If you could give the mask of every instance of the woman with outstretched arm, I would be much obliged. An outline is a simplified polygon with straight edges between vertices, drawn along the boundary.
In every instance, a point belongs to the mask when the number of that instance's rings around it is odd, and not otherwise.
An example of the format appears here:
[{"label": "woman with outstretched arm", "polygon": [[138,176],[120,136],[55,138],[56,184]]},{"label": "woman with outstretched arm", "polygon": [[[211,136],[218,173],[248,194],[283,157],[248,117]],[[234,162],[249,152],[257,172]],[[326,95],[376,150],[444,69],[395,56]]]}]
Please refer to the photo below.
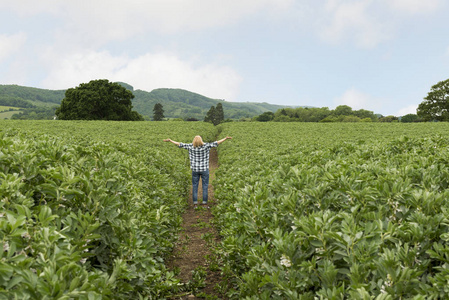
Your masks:
[{"label": "woman with outstretched arm", "polygon": [[187,149],[189,152],[190,165],[192,172],[192,192],[193,204],[196,206],[198,203],[198,189],[199,183],[200,177],[202,181],[203,199],[202,204],[207,206],[208,196],[209,172],[209,157],[210,149],[217,146],[223,142],[228,139],[232,139],[232,137],[227,137],[217,141],[210,143],[204,143],[201,136],[195,136],[191,144],[186,144],[174,141],[170,139],[164,139],[163,142],[170,142],[181,148]]}]

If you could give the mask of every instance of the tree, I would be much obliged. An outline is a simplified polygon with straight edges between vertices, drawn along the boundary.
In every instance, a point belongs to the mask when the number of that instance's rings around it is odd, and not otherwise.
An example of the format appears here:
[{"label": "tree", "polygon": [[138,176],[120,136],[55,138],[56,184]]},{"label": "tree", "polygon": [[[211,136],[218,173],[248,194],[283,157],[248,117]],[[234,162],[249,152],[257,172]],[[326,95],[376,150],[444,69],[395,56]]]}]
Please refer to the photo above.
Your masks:
[{"label": "tree", "polygon": [[153,111],[153,120],[156,121],[162,121],[164,118],[164,110],[162,104],[158,103],[157,102],[154,106]]},{"label": "tree", "polygon": [[219,124],[223,122],[224,120],[224,114],[223,107],[221,103],[218,103],[215,109],[215,116],[217,124]]},{"label": "tree", "polygon": [[209,111],[207,113],[204,119],[205,122],[209,122],[215,125],[215,126],[223,122],[224,120],[224,113],[223,108],[221,103],[218,103],[216,107],[212,106],[211,107]]},{"label": "tree", "polygon": [[63,120],[105,120],[128,121],[134,121],[143,120],[143,116],[132,110],[132,100],[134,97],[133,93],[117,83],[112,83],[105,79],[101,80],[93,80],[88,83],[81,83],[78,87],[68,89],[65,93],[65,97],[62,101],[60,106],[57,108],[55,113],[58,119]]},{"label": "tree", "polygon": [[420,121],[419,117],[415,114],[406,114],[408,115],[404,115],[401,119],[401,122],[405,123],[418,122]]},{"label": "tree", "polygon": [[439,121],[449,121],[449,79],[436,84],[432,86],[430,91],[425,99],[418,107],[417,111],[417,115],[425,121],[430,121],[434,120]]},{"label": "tree", "polygon": [[357,110],[353,111],[354,115],[360,118],[361,119],[369,118],[373,121],[378,119],[377,118],[374,114],[373,111],[363,110],[365,109],[359,109],[361,110]]},{"label": "tree", "polygon": [[346,116],[353,115],[353,111],[352,108],[346,105],[341,105],[336,107],[333,113],[334,113],[334,115],[338,116],[342,115]]},{"label": "tree", "polygon": [[274,113],[270,111],[266,112],[265,112],[260,115],[256,118],[257,121],[262,122],[266,122],[270,121],[274,119]]},{"label": "tree", "polygon": [[215,125],[217,125],[216,118],[215,107],[213,106],[212,105],[210,109],[207,113],[204,119],[205,122],[209,122]]}]

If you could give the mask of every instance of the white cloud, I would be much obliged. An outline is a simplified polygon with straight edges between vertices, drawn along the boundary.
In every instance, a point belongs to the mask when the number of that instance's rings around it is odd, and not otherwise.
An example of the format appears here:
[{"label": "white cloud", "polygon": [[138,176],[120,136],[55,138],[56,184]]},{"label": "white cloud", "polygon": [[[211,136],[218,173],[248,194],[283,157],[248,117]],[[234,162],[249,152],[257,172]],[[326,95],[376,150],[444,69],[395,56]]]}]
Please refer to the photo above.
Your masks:
[{"label": "white cloud", "polygon": [[386,0],[386,3],[394,10],[410,14],[415,14],[430,13],[436,11],[442,4],[442,0],[424,0],[426,1],[420,0]]},{"label": "white cloud", "polygon": [[0,1],[0,8],[2,11],[11,10],[18,14],[20,16],[30,16],[39,14],[44,13],[58,13],[65,1],[55,0],[40,0],[38,5],[36,5],[36,2],[32,0],[23,0],[19,1]]},{"label": "white cloud", "polygon": [[403,116],[409,114],[416,114],[417,112],[418,105],[414,104],[403,108],[398,111],[397,116]]},{"label": "white cloud", "polygon": [[16,33],[18,34],[10,35],[0,35],[0,62],[6,59],[11,55],[12,55],[18,51],[25,43],[27,39],[27,37],[25,33]]},{"label": "white cloud", "polygon": [[435,12],[443,6],[443,0],[384,0],[380,1],[370,0],[327,0],[323,9],[318,8],[316,14],[321,37],[325,40],[334,43],[338,43],[342,41],[348,40],[354,43],[361,48],[372,48],[394,37],[399,29],[401,24],[417,14],[427,14]]},{"label": "white cloud", "polygon": [[59,60],[51,59],[54,63],[51,67],[48,77],[42,82],[46,88],[57,89],[63,89],[77,86],[81,83],[96,79],[108,79],[112,81],[119,81],[131,84],[134,88],[149,91],[156,88],[181,88],[213,98],[225,99],[231,101],[235,98],[242,78],[232,68],[215,63],[203,63],[199,65],[194,61],[185,61],[173,54],[161,53],[150,53],[134,58],[123,56],[116,57],[106,52],[88,52],[88,53],[72,55]]},{"label": "white cloud", "polygon": [[91,50],[110,41],[121,40],[150,32],[161,34],[170,34],[191,31],[197,31],[230,26],[257,14],[263,21],[273,17],[287,25],[291,22],[300,23],[300,28],[308,27],[313,30],[317,30],[324,40],[335,43],[348,40],[363,48],[372,48],[392,37],[398,25],[392,25],[397,19],[396,12],[411,14],[436,11],[442,4],[443,0],[330,0],[311,2],[304,0],[233,0],[226,1],[218,0],[131,0],[124,2],[120,0],[88,0],[75,1],[41,0],[37,7],[34,0],[22,0],[20,1],[1,1],[0,10],[11,10],[20,15],[50,14],[64,22],[58,27],[57,39],[63,44],[77,44],[92,45]]},{"label": "white cloud", "polygon": [[335,106],[342,105],[346,105],[351,107],[352,109],[357,110],[362,109],[374,111],[376,114],[382,106],[382,101],[362,92],[359,91],[354,88],[350,88],[352,89],[347,90],[343,95],[335,99],[334,102]]},{"label": "white cloud", "polygon": [[56,53],[49,52],[47,58],[46,65],[49,66],[48,75],[43,81],[44,88],[63,89],[76,86],[84,82],[89,82],[90,80],[103,78],[108,79],[126,65],[129,60],[125,57],[114,57],[106,52],[89,52],[81,54],[75,54],[64,57],[61,57]]},{"label": "white cloud", "polygon": [[322,20],[322,27],[321,36],[326,40],[335,43],[348,38],[356,43],[359,47],[366,48],[371,48],[376,46],[382,42],[389,39],[391,35],[386,26],[384,20],[380,20],[376,15],[372,0],[347,1],[337,0],[328,0],[325,6],[325,10],[322,14],[326,16]]},{"label": "white cloud", "polygon": [[0,8],[12,10],[21,15],[44,14],[42,13],[52,14],[64,21],[64,26],[60,27],[59,37],[65,37],[69,31],[72,38],[83,38],[89,41],[106,42],[112,40],[118,40],[147,32],[154,32],[163,34],[215,28],[233,24],[249,16],[262,12],[268,15],[276,15],[281,11],[287,11],[295,1],[291,0],[241,0],[237,1],[207,0],[149,0],[145,1],[139,0],[130,0],[125,2],[121,0],[90,0],[74,1],[42,0],[37,7],[34,0],[23,0],[19,1],[10,1],[0,4]]}]

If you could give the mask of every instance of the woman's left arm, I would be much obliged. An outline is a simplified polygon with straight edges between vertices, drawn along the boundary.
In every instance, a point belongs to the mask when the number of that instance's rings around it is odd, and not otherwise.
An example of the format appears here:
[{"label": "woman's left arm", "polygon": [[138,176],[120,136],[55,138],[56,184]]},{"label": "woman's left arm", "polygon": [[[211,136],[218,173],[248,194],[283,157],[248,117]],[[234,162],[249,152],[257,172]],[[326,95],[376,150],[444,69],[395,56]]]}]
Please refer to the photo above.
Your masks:
[{"label": "woman's left arm", "polygon": [[221,144],[223,142],[228,139],[232,139],[232,137],[227,136],[227,137],[222,139],[218,141],[217,140],[217,144]]}]

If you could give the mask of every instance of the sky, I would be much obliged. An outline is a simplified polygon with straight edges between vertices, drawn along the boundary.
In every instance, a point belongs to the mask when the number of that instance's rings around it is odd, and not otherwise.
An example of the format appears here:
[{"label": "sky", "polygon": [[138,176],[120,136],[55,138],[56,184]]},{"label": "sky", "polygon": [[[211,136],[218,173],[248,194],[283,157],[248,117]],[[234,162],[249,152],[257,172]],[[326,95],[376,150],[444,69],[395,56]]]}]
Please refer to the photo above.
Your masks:
[{"label": "sky", "polygon": [[339,105],[347,105],[355,109],[366,109],[380,114],[400,116],[414,112],[435,83],[449,79],[449,1],[443,0],[170,0],[38,0],[0,0],[0,84],[14,84],[47,89],[68,89],[96,79],[125,82],[137,89],[148,91],[159,88],[182,88],[211,98],[234,102],[264,102],[283,105],[325,107],[332,109]]}]

